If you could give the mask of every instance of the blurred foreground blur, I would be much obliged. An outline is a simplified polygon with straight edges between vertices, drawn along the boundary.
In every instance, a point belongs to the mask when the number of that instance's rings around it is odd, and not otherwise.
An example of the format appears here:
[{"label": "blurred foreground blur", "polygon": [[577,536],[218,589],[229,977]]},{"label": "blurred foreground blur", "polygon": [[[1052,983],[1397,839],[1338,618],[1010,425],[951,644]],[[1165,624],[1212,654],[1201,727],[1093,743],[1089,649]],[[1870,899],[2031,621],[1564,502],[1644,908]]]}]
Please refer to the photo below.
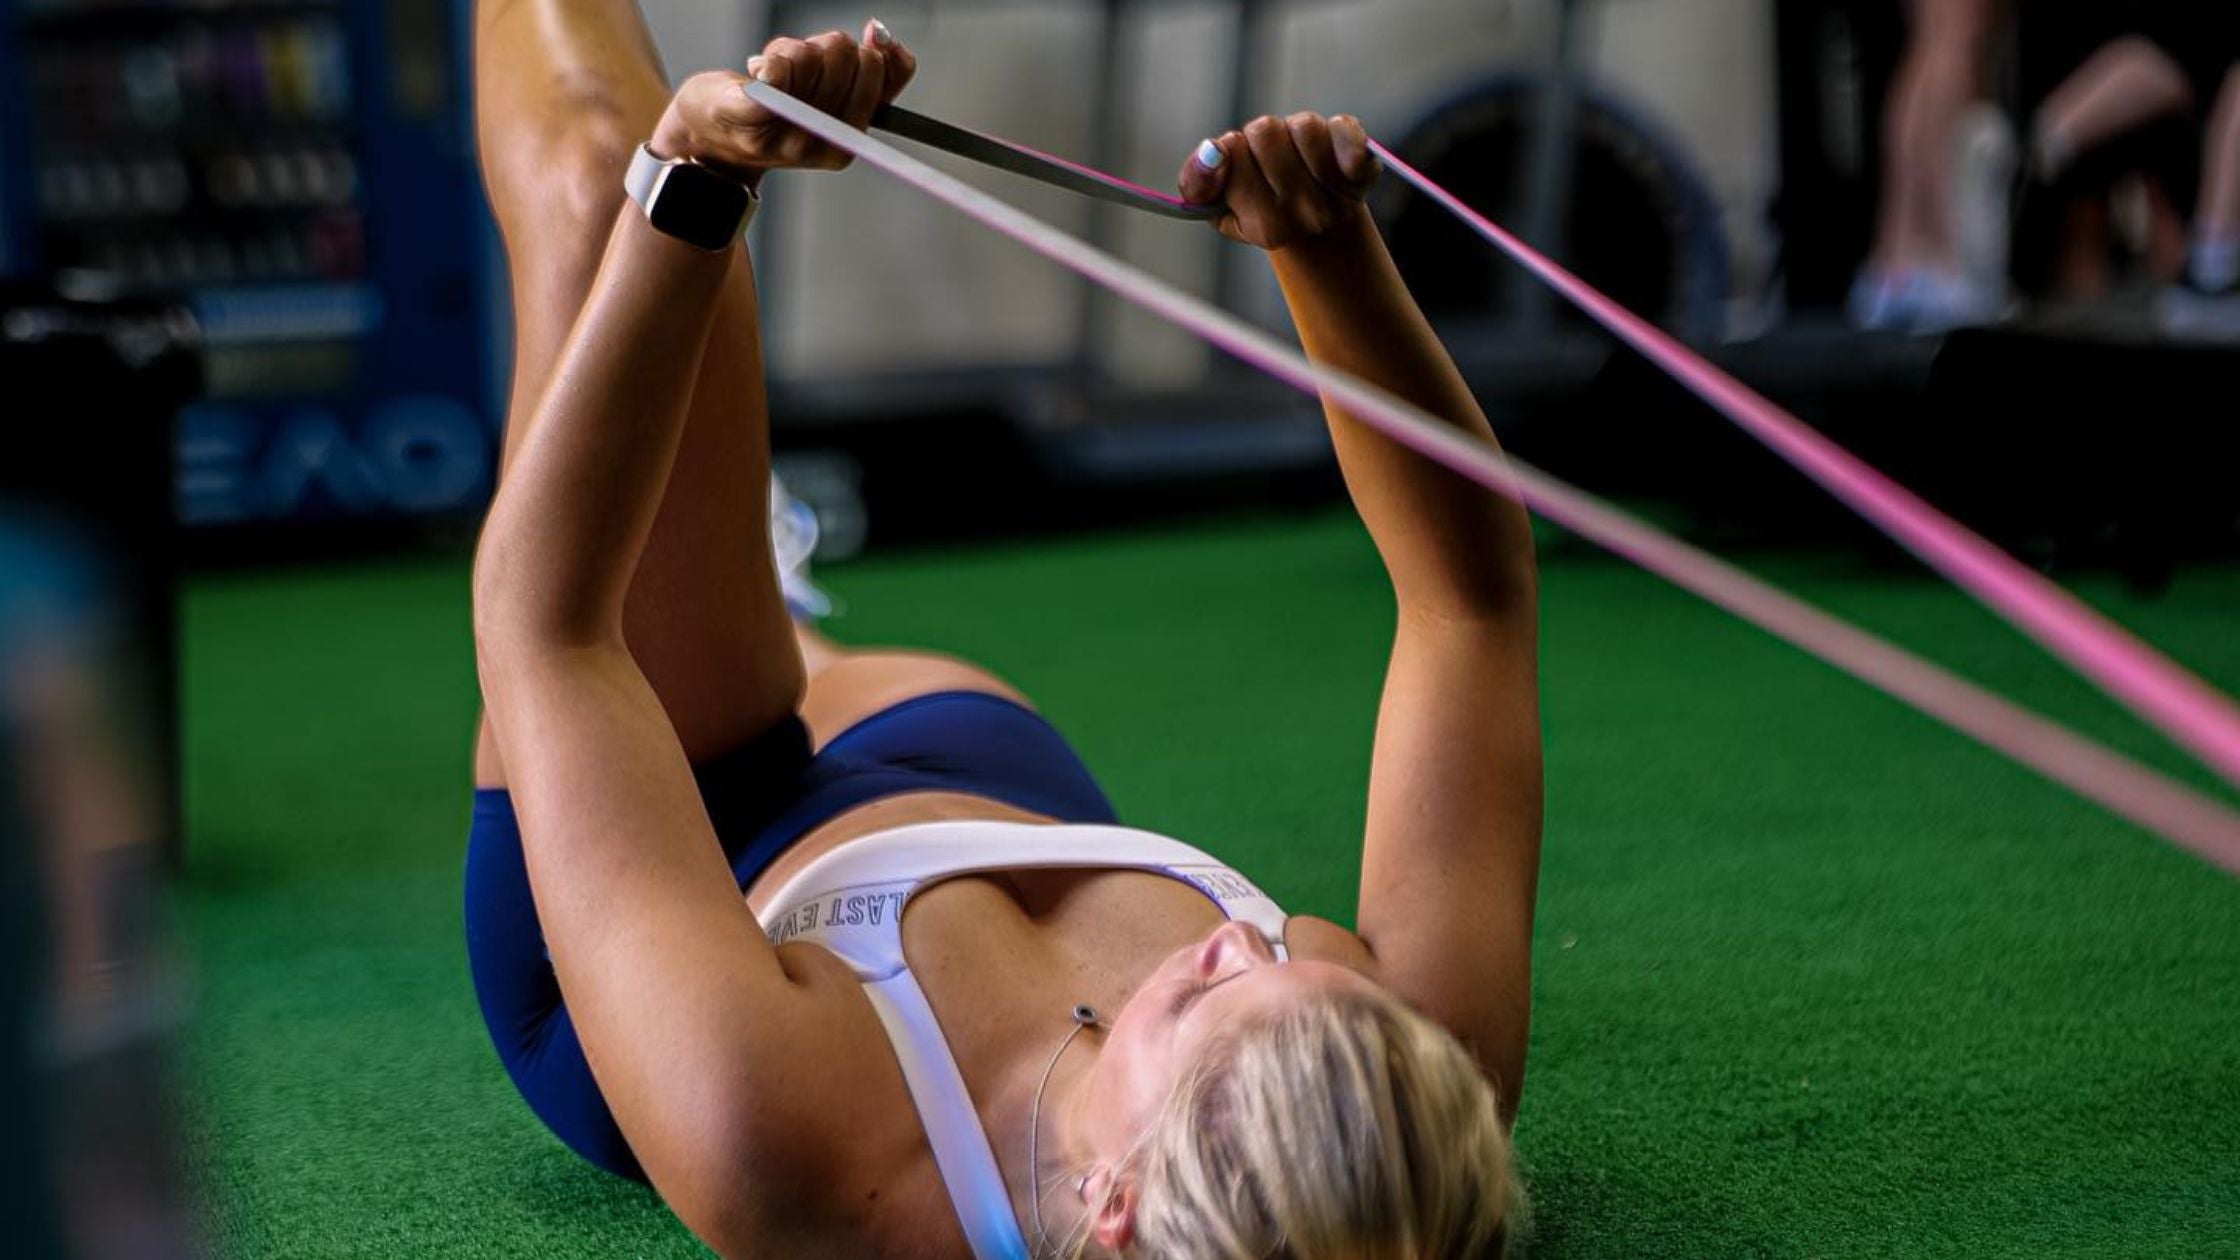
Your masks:
[{"label": "blurred foreground blur", "polygon": [[[16,458],[0,477],[0,1020],[0,1222],[0,1253],[27,1260],[186,1256],[197,1252],[176,1155],[166,1049],[183,1019],[184,999],[166,947],[161,884],[177,825],[172,752],[168,525],[160,500],[132,502],[163,481],[168,429],[161,406],[131,405],[130,394],[151,385],[180,327],[158,310],[96,317],[79,308],[18,302],[7,307],[0,370],[17,390]],[[100,408],[91,418],[60,413],[62,392],[46,392],[41,362],[92,370],[73,400]],[[145,420],[134,457],[133,419]]]}]

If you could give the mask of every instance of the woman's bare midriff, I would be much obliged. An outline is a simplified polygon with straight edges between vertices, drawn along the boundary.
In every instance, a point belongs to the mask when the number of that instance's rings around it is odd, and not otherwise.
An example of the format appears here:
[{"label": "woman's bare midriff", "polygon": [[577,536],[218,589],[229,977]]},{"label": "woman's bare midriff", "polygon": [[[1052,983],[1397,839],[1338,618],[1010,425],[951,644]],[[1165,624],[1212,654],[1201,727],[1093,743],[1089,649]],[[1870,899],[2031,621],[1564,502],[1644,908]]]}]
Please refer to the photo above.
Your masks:
[{"label": "woman's bare midriff", "polygon": [[815,859],[863,837],[900,826],[937,821],[982,820],[1052,824],[1058,820],[985,797],[956,792],[926,791],[885,797],[853,807],[816,827],[789,847],[745,888],[749,906],[758,917],[765,911],[767,898]]}]

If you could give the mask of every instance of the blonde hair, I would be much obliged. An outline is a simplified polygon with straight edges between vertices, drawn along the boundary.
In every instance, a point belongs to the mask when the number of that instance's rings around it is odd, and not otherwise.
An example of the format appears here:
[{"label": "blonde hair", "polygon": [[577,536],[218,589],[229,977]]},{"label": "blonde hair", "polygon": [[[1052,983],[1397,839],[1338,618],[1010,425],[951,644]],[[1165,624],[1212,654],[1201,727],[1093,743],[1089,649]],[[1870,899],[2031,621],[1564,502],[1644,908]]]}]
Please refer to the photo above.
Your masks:
[{"label": "blonde hair", "polygon": [[1505,1255],[1521,1230],[1525,1201],[1495,1090],[1456,1038],[1388,994],[1350,992],[1321,995],[1229,1034],[1181,1081],[1129,1163],[1138,1185],[1132,1243],[1122,1253],[1130,1260],[1486,1260]]}]

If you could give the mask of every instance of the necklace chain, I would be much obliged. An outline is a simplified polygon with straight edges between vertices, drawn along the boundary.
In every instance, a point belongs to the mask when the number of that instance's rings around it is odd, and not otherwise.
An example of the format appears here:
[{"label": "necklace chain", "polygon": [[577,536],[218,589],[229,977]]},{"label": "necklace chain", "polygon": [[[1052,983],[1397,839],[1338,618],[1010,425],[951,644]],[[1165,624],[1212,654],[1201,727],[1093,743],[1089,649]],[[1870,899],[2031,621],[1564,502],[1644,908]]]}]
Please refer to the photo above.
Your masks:
[{"label": "necklace chain", "polygon": [[1102,1025],[1099,1014],[1093,1006],[1083,1003],[1074,1005],[1071,1011],[1073,1026],[1052,1053],[1038,1081],[1030,1110],[1028,1157],[1029,1201],[1036,1236],[1034,1249],[1038,1255],[1047,1254],[1049,1241],[1040,1206],[1043,1190],[1039,1174],[1039,1118],[1045,1091],[1058,1061],[1078,1036],[1089,1027]]}]

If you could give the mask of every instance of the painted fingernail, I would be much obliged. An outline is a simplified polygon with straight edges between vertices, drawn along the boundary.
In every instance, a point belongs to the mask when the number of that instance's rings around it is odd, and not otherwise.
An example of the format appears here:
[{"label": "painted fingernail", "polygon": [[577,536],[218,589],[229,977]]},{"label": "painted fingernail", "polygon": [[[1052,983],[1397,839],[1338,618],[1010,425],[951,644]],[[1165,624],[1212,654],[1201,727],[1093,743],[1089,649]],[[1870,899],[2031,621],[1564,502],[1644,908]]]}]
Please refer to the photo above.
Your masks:
[{"label": "painted fingernail", "polygon": [[1218,170],[1225,161],[1225,154],[1222,148],[1209,139],[1201,142],[1194,155],[1196,163],[1208,171]]},{"label": "painted fingernail", "polygon": [[881,47],[890,46],[893,42],[893,37],[890,30],[880,19],[873,17],[870,21],[873,42]]}]

